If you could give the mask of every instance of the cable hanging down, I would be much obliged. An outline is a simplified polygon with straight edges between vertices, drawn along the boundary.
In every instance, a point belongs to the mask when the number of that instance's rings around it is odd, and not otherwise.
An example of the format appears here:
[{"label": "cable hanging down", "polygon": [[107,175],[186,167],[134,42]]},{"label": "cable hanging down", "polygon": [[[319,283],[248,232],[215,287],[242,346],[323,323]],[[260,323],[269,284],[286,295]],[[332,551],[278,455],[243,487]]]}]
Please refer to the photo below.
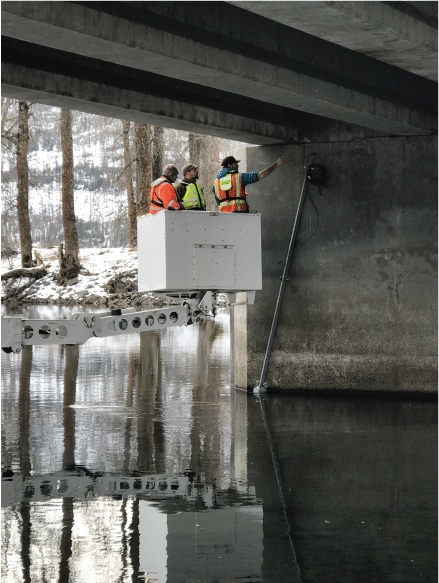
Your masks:
[{"label": "cable hanging down", "polygon": [[321,162],[321,164],[312,164],[307,168],[306,177],[307,179],[305,196],[307,196],[311,202],[316,214],[316,225],[312,234],[304,242],[297,246],[297,248],[303,247],[307,242],[311,240],[318,230],[319,220],[318,210],[316,205],[309,192],[309,184],[313,184],[317,186],[320,196],[326,187],[326,167],[321,157],[317,154],[313,152],[313,156],[317,156]]}]

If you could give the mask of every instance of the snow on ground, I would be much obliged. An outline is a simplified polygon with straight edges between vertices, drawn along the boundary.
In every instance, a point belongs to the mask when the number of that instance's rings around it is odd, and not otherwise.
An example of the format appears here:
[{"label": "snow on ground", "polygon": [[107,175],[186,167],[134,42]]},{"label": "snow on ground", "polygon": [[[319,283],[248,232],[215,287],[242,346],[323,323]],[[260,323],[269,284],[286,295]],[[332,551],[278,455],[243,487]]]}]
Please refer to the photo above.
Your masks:
[{"label": "snow on ground", "polygon": [[[153,293],[137,291],[137,250],[131,250],[127,248],[81,248],[79,255],[81,266],[80,274],[76,278],[77,282],[65,287],[58,285],[54,279],[59,270],[58,248],[34,248],[41,257],[48,273],[29,287],[31,277],[21,277],[11,285],[10,280],[2,281],[2,302],[9,301],[28,304],[89,305],[110,308],[134,307],[146,304],[150,307],[161,306],[166,303],[177,304],[178,300],[167,300]],[[20,255],[16,255],[8,259],[1,259],[1,274],[20,268]],[[226,305],[228,300],[227,295],[219,294],[218,299],[221,305]],[[11,290],[16,291],[27,283],[26,291],[14,295],[10,294]]]},{"label": "snow on ground", "polygon": [[[36,301],[73,300],[94,295],[101,297],[109,295],[104,290],[106,284],[116,275],[135,270],[137,275],[137,251],[133,251],[126,248],[103,249],[95,248],[88,248],[80,249],[79,259],[82,267],[76,284],[65,287],[58,286],[52,276],[59,271],[58,251],[55,247],[50,249],[36,249],[48,269],[49,274],[31,286],[36,290],[31,297]],[[20,268],[20,255],[16,255],[10,259],[1,261],[1,275],[10,270]],[[2,284],[2,292],[4,287]]]}]

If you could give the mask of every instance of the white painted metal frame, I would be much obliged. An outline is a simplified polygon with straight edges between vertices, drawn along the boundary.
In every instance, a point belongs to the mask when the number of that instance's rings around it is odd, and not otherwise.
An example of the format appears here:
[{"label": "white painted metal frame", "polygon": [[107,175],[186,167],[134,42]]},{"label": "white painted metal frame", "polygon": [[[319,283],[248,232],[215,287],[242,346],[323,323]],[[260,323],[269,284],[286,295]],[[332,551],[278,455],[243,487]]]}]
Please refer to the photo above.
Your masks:
[{"label": "white painted metal frame", "polygon": [[80,345],[92,337],[106,337],[155,330],[163,328],[186,325],[196,321],[199,317],[188,304],[155,310],[139,311],[126,310],[117,315],[110,312],[98,313],[79,313],[72,319],[30,320],[17,317],[7,318],[2,318],[2,348],[9,352],[20,353],[22,346],[30,345]]}]

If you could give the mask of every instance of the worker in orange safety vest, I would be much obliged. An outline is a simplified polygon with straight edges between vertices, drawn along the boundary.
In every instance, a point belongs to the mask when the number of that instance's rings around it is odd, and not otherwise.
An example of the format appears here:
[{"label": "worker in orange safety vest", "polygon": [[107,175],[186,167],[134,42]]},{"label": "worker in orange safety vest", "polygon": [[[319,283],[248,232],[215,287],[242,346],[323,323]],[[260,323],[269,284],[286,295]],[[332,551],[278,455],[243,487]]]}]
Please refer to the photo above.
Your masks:
[{"label": "worker in orange safety vest", "polygon": [[178,169],[173,165],[166,165],[163,170],[162,176],[151,184],[150,199],[151,199],[150,208],[150,213],[155,214],[163,210],[181,210],[181,206],[178,201],[176,192],[173,184],[176,180],[178,175]]},{"label": "worker in orange safety vest", "polygon": [[279,166],[285,162],[284,158],[280,158],[272,165],[268,168],[260,172],[244,173],[238,173],[238,167],[240,160],[236,160],[233,156],[228,156],[222,162],[222,169],[218,171],[212,189],[217,203],[222,212],[249,213],[249,207],[246,199],[247,195],[245,188],[247,185],[252,184],[266,177],[270,174]]}]

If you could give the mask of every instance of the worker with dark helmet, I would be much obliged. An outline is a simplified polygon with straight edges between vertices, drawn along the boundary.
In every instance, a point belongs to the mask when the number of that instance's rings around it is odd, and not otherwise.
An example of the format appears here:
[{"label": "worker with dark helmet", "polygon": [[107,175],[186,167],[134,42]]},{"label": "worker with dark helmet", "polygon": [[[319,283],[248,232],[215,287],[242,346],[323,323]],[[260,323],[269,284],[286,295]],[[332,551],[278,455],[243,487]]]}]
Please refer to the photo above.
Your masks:
[{"label": "worker with dark helmet", "polygon": [[180,210],[181,207],[177,199],[177,195],[173,184],[176,180],[178,175],[178,169],[173,165],[166,165],[163,169],[162,176],[151,184],[150,197],[150,213],[155,214],[163,210]]},{"label": "worker with dark helmet", "polygon": [[176,187],[176,191],[179,202],[183,210],[206,210],[206,205],[203,190],[196,182],[199,176],[198,173],[198,166],[189,162],[188,164],[184,165],[182,169],[183,179]]},{"label": "worker with dark helmet", "polygon": [[268,168],[260,172],[244,173],[238,173],[238,167],[240,160],[236,160],[233,156],[227,156],[222,162],[222,169],[218,170],[212,189],[217,203],[222,212],[249,213],[249,207],[246,200],[247,194],[245,191],[246,186],[254,183],[266,177],[285,161],[283,157],[279,158],[275,163]]}]

